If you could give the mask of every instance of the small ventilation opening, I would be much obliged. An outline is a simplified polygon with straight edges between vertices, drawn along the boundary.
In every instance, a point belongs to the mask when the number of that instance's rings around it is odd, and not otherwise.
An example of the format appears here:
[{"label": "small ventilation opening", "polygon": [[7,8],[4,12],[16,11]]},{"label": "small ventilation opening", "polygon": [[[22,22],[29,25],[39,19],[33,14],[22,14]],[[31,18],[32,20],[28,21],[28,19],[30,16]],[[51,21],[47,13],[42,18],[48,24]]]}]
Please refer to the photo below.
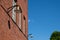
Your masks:
[{"label": "small ventilation opening", "polygon": [[10,21],[8,19],[8,27],[10,30]]},{"label": "small ventilation opening", "polygon": [[16,2],[17,2],[17,0],[13,0]]},{"label": "small ventilation opening", "polygon": [[26,20],[25,15],[24,18],[23,16],[24,20]]}]

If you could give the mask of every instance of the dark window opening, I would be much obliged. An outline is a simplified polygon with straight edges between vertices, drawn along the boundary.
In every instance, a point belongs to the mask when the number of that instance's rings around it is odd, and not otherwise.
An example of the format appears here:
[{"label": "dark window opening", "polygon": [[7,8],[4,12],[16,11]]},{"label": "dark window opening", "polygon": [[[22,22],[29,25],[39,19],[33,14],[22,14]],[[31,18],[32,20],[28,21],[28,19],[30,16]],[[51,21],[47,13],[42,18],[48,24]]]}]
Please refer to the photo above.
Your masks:
[{"label": "dark window opening", "polygon": [[16,2],[17,2],[17,0],[13,0]]},{"label": "dark window opening", "polygon": [[26,20],[25,15],[24,18],[23,16],[24,20]]},{"label": "dark window opening", "polygon": [[10,21],[8,19],[8,26],[10,30]]}]

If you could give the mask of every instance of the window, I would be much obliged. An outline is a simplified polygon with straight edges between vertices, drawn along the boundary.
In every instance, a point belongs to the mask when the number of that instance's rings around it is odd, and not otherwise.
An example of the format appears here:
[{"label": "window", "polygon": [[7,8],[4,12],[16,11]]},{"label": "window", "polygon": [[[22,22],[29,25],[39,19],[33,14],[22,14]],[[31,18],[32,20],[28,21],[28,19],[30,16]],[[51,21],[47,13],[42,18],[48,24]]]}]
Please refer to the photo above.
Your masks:
[{"label": "window", "polygon": [[[17,7],[13,8],[12,13],[12,18],[14,21],[15,23],[16,21],[16,12],[14,11],[16,8]],[[16,2],[13,0],[13,5],[12,3],[13,6],[16,5]]]}]

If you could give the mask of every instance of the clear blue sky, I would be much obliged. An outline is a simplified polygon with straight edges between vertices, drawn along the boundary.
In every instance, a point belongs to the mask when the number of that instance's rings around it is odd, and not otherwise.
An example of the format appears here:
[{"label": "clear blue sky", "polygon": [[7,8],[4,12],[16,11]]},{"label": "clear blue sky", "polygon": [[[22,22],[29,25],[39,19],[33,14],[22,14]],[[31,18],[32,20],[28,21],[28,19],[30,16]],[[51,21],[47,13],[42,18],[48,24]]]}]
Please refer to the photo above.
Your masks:
[{"label": "clear blue sky", "polygon": [[[29,34],[32,33],[34,37],[33,36],[33,40],[51,40],[49,39],[51,34],[52,34],[53,31],[60,31],[60,0],[28,0],[28,26]],[[31,40],[30,37],[29,40]]]}]

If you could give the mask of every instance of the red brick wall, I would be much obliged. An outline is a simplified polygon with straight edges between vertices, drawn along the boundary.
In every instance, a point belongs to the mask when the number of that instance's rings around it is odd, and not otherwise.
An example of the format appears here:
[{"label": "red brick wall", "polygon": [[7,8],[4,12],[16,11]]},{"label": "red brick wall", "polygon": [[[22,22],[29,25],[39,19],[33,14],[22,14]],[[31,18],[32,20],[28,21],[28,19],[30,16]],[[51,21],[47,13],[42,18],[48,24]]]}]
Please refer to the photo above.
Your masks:
[{"label": "red brick wall", "polygon": [[[11,18],[12,17],[11,14],[12,16],[12,12],[11,10],[8,14],[11,16],[9,17],[2,7],[0,5],[0,40],[27,40],[28,36],[28,19],[27,12],[28,14],[27,9],[27,0],[16,0],[18,1],[17,4],[17,5],[21,6],[22,12],[22,29],[19,28],[18,25],[19,20],[18,19],[19,17],[17,15],[17,20],[16,18],[17,22],[15,24],[14,22]],[[1,0],[0,3],[7,11],[7,7],[8,8],[12,6],[12,0],[7,1],[9,0]],[[26,31],[24,35],[23,29],[24,31],[23,26],[24,28],[23,22],[24,24],[23,19],[24,21],[23,16],[25,16],[26,20],[26,25],[25,30],[26,28],[25,32]],[[8,21],[10,21],[10,30],[9,28]],[[16,14],[18,15],[18,13]]]}]

